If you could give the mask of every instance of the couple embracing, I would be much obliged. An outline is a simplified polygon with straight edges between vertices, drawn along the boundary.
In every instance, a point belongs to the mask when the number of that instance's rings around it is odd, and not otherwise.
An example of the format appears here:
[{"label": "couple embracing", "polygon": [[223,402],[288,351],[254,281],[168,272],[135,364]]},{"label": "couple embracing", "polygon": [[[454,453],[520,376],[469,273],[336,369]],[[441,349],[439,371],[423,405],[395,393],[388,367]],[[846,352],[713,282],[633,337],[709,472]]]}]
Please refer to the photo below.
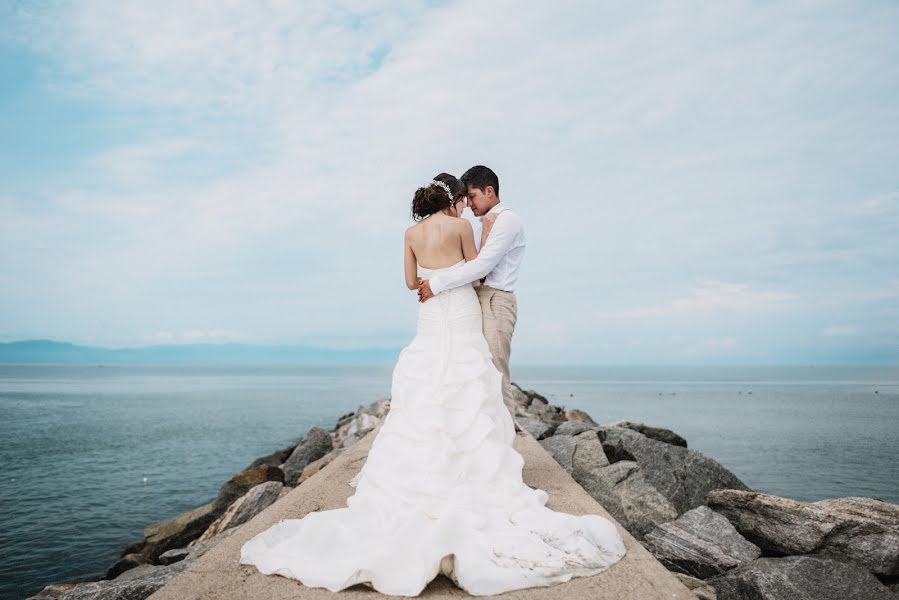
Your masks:
[{"label": "couple embracing", "polygon": [[[416,335],[400,354],[393,372],[390,407],[359,472],[347,483],[355,489],[346,507],[312,512],[299,519],[284,519],[242,545],[240,563],[255,565],[260,572],[297,579],[306,586],[338,591],[360,583],[390,595],[417,596],[440,573],[471,595],[491,595],[517,589],[544,586],[602,572],[623,558],[627,550],[615,524],[598,514],[573,515],[547,509],[548,492],[523,483],[523,458],[515,448],[514,402],[507,368],[511,339],[516,320],[515,286],[525,244],[521,219],[499,201],[497,176],[488,167],[476,166],[459,178],[443,173],[415,192],[412,205],[413,224],[405,234],[405,275],[407,287],[420,290]],[[484,222],[478,245],[470,221],[458,218],[467,204]]]},{"label": "couple embracing", "polygon": [[[503,401],[514,417],[515,403],[510,379],[509,362],[512,338],[517,318],[517,303],[514,292],[525,249],[525,235],[520,217],[500,201],[498,177],[490,168],[478,165],[466,171],[460,179],[445,173],[438,174],[432,182],[415,193],[412,209],[413,218],[419,222],[406,231],[404,265],[407,287],[419,290],[419,300],[424,303],[440,292],[471,284],[480,284],[476,291],[482,312],[483,330],[494,364],[503,376]],[[482,220],[480,243],[476,243],[471,222],[461,216],[465,207]],[[426,279],[419,279],[417,271],[420,267]],[[436,265],[436,271],[424,265]]]}]

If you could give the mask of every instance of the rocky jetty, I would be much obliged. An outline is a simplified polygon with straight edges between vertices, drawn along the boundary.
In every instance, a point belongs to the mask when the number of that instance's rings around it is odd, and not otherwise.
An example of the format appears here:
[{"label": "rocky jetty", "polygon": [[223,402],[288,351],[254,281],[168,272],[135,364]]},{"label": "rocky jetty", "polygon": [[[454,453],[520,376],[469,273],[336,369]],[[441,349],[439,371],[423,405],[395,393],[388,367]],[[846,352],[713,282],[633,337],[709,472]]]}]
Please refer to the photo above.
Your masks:
[{"label": "rocky jetty", "polygon": [[[671,430],[634,421],[597,422],[584,411],[552,405],[539,393],[517,388],[516,420],[520,428],[535,438],[556,461],[630,533],[701,600],[892,599],[899,595],[899,506],[871,498],[853,497],[807,503],[756,492],[715,460],[688,447],[687,440]],[[259,458],[226,482],[215,498],[205,504],[144,529],[144,538],[126,547],[102,579],[49,585],[32,598],[69,600],[98,599],[142,600],[163,586],[213,546],[321,469],[380,424],[390,409],[390,400],[383,399],[341,416],[330,431],[313,426],[296,443]]]}]

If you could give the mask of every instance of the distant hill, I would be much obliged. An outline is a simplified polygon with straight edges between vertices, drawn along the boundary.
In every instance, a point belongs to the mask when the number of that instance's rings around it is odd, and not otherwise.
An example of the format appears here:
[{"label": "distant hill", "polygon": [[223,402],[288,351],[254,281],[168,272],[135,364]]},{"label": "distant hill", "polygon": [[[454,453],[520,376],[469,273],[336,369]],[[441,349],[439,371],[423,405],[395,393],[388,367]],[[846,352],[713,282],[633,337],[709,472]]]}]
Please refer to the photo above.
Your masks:
[{"label": "distant hill", "polygon": [[85,346],[51,340],[24,340],[14,342],[0,343],[0,363],[56,363],[89,364],[311,364],[323,365],[392,363],[398,359],[399,349],[379,348],[352,350],[341,350],[295,345],[281,345],[267,346],[236,343],[214,344],[158,345],[134,348],[108,348]]}]

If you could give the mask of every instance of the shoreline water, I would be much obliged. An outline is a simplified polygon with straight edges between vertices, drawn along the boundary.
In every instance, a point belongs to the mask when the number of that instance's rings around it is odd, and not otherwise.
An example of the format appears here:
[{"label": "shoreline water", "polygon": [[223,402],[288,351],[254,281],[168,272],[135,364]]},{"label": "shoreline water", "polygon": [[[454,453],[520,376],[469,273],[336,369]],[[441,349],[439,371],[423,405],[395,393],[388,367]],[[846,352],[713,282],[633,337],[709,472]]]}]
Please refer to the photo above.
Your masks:
[{"label": "shoreline water", "polygon": [[[580,378],[575,378],[562,380],[561,385],[559,382],[553,383],[553,388],[557,393],[552,395],[557,397],[557,402],[561,404],[583,406],[586,399],[586,394],[582,391],[575,389],[576,393],[575,396],[566,395],[568,388],[564,386],[576,385],[575,386],[579,385]],[[589,413],[600,415],[603,420],[606,420],[606,417],[610,416],[605,409],[601,412],[590,410]],[[668,402],[672,398],[678,397],[676,396],[657,396],[663,404]],[[752,382],[756,387],[756,398],[760,398],[758,389],[759,382]],[[608,398],[603,398],[604,403],[603,406],[609,409]],[[648,422],[657,423],[663,423],[666,427],[669,424],[661,422],[657,419],[654,419]],[[684,392],[679,392],[678,394],[682,399],[686,397]],[[684,378],[688,383],[691,382],[696,383],[695,381],[688,378]],[[321,424],[327,427],[327,418]],[[680,432],[678,428],[672,425],[672,429]],[[700,387],[709,385],[708,383],[704,383]],[[241,403],[245,404],[247,400],[243,399]],[[671,381],[666,382],[670,388]],[[616,382],[621,380],[612,380],[617,386]],[[690,434],[685,436],[690,440]],[[559,402],[562,400],[566,400],[566,402]],[[536,377],[532,379],[540,380]],[[329,381],[328,383],[333,383],[333,381]],[[191,387],[189,384],[185,387]],[[632,410],[630,414],[635,413]],[[630,383],[626,384],[630,386]],[[198,386],[202,388],[202,385]],[[631,408],[635,408],[632,405]],[[330,379],[337,378],[334,377]]]},{"label": "shoreline water", "polygon": [[[664,565],[701,598],[717,595],[720,600],[739,600],[760,579],[779,579],[791,586],[812,586],[826,594],[845,586],[847,577],[857,597],[888,599],[899,586],[899,506],[865,498],[843,498],[838,501],[810,504],[755,492],[712,458],[688,448],[688,441],[671,430],[633,421],[616,421],[599,424],[585,411],[553,405],[537,392],[518,389],[516,421],[526,431]],[[340,416],[330,432],[314,426],[296,443],[256,459],[248,468],[225,482],[214,500],[166,521],[146,526],[144,539],[129,545],[102,578],[46,586],[35,598],[91,598],[102,592],[106,598],[143,598],[163,587],[218,542],[319,471],[378,426],[389,411],[389,399],[383,399]],[[795,530],[815,531],[821,521],[840,527],[842,539],[821,538],[810,547],[795,547]],[[685,540],[706,552],[687,551],[688,559],[682,553]],[[796,566],[811,562],[816,571],[796,572]],[[872,548],[871,539],[877,537],[884,548]],[[821,568],[835,574],[821,581]]]}]

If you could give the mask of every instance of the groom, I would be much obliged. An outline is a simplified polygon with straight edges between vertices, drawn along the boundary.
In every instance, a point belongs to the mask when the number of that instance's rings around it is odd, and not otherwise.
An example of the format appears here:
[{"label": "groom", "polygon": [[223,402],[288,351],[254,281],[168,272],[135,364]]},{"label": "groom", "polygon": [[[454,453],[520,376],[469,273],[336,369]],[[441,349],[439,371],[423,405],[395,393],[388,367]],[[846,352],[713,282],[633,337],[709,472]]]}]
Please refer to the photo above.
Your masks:
[{"label": "groom", "polygon": [[461,267],[420,282],[419,289],[419,301],[424,302],[440,292],[476,281],[486,276],[486,281],[476,290],[482,309],[484,334],[491,352],[494,364],[503,375],[503,401],[514,418],[516,405],[510,380],[509,361],[512,337],[517,318],[517,304],[514,291],[525,248],[524,230],[520,217],[500,201],[498,176],[488,167],[478,165],[471,168],[462,175],[461,180],[467,187],[468,205],[476,216],[481,217],[485,227],[491,228],[487,239],[476,258]]}]

